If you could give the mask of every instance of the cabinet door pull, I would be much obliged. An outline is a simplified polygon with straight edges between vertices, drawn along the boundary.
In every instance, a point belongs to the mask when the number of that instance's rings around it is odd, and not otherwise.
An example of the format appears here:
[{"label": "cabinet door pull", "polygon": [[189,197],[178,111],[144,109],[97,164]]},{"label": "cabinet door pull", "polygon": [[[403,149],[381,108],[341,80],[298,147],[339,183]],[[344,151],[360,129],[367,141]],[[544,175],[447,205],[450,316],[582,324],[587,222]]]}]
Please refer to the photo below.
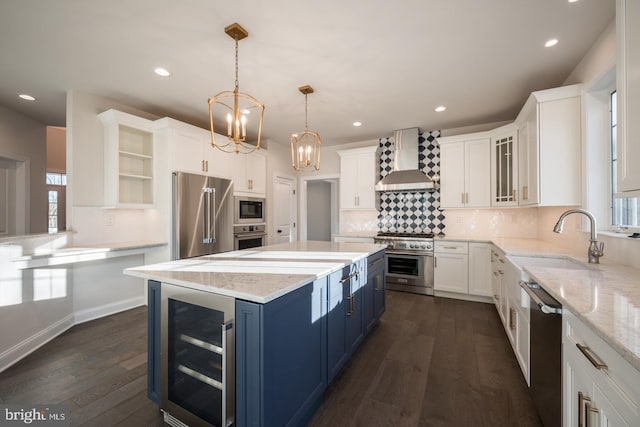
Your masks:
[{"label": "cabinet door pull", "polygon": [[353,295],[349,295],[347,298],[348,302],[347,316],[350,317],[352,316],[353,312],[353,300],[354,296]]},{"label": "cabinet door pull", "polygon": [[592,412],[593,413],[598,414],[599,410],[591,405],[590,400],[587,400],[585,403],[586,414],[585,419],[585,427],[590,427],[591,423],[590,421]]},{"label": "cabinet door pull", "polygon": [[461,203],[464,204],[465,202],[465,194],[463,191],[461,194]]},{"label": "cabinet door pull", "polygon": [[581,392],[579,390],[578,395],[578,427],[584,427],[584,404],[585,400],[591,400]]},{"label": "cabinet door pull", "polygon": [[376,283],[375,286],[375,291],[381,291],[382,289],[382,285],[381,287],[382,282],[382,278],[381,275],[376,275],[375,278]]},{"label": "cabinet door pull", "polygon": [[528,186],[523,186],[522,190],[523,200],[528,200]]},{"label": "cabinet door pull", "polygon": [[469,202],[469,194],[467,193],[465,193],[465,203],[468,204]]},{"label": "cabinet door pull", "polygon": [[515,310],[512,308],[510,308],[509,325],[510,329],[513,331],[515,331],[516,327],[516,323]]},{"label": "cabinet door pull", "polygon": [[208,172],[208,160],[206,160],[205,163],[205,168],[206,170],[204,171]]},{"label": "cabinet door pull", "polygon": [[600,360],[600,358],[592,354],[592,352],[590,348],[579,343],[576,343],[576,346],[595,368],[599,370],[604,370],[608,369],[608,366]]},{"label": "cabinet door pull", "polygon": [[205,169],[205,162],[203,159],[201,162],[201,171],[203,171],[204,173]]},{"label": "cabinet door pull", "polygon": [[515,189],[513,189],[513,201],[517,201],[517,190]]},{"label": "cabinet door pull", "polygon": [[357,271],[340,280],[340,283],[344,283],[349,281],[353,278],[357,278],[359,274]]}]

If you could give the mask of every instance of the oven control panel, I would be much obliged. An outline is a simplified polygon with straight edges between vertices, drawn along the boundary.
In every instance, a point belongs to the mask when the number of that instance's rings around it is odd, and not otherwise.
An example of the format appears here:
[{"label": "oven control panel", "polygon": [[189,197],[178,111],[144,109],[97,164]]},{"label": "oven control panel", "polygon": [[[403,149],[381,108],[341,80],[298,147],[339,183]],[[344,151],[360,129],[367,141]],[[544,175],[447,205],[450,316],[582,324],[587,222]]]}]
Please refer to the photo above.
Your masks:
[{"label": "oven control panel", "polygon": [[412,250],[420,250],[424,251],[433,250],[433,242],[416,242],[401,241],[395,242],[394,249]]},{"label": "oven control panel", "polygon": [[417,241],[399,240],[387,239],[389,240],[375,238],[374,241],[381,244],[386,244],[388,249],[402,250],[411,251],[433,251],[433,240],[425,241]]}]

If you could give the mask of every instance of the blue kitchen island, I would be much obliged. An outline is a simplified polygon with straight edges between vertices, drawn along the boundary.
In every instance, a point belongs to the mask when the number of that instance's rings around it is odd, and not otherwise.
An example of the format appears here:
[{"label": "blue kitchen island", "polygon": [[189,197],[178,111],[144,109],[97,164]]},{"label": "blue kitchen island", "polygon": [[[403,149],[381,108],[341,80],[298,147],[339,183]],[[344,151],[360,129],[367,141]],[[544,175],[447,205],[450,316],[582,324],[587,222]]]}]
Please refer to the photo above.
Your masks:
[{"label": "blue kitchen island", "polygon": [[385,278],[384,245],[361,243],[340,243],[300,241],[150,265],[124,270],[127,274],[147,279],[149,308],[148,395],[165,412],[165,420],[174,425],[304,426],[322,402],[324,392],[380,318],[385,309]]}]

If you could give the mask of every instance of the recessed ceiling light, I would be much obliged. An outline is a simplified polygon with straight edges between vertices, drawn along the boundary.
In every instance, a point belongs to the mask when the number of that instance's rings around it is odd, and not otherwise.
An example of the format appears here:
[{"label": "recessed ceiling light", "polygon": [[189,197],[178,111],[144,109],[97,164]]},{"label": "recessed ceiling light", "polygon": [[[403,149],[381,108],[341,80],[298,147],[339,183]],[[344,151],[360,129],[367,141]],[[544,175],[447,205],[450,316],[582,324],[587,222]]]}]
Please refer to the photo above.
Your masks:
[{"label": "recessed ceiling light", "polygon": [[354,121],[356,122],[353,122],[353,126],[355,127],[359,127],[362,126],[362,122],[358,121]]},{"label": "recessed ceiling light", "polygon": [[444,106],[439,106],[435,108],[436,113],[437,112],[441,112],[446,110],[446,107]]},{"label": "recessed ceiling light", "polygon": [[545,47],[550,47],[555,46],[558,42],[558,40],[554,38],[549,40],[545,43]]},{"label": "recessed ceiling light", "polygon": [[573,3],[578,2],[578,0],[568,0],[569,3]]},{"label": "recessed ceiling light", "polygon": [[171,72],[164,68],[160,67],[159,67],[154,70],[154,72],[158,75],[163,77],[167,77],[171,76]]},{"label": "recessed ceiling light", "polygon": [[33,96],[26,94],[20,94],[18,95],[21,99],[31,101],[35,101],[35,98]]}]

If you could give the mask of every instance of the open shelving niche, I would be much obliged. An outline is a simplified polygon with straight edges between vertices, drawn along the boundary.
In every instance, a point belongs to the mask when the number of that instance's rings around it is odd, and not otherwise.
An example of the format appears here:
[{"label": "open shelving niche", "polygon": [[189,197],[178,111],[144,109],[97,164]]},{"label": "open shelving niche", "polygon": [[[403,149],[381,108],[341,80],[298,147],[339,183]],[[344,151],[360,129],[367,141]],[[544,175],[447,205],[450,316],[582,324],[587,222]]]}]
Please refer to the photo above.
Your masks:
[{"label": "open shelving niche", "polygon": [[111,109],[97,115],[104,125],[105,139],[105,207],[122,208],[150,208],[154,206],[154,153],[153,122],[118,110]]}]

